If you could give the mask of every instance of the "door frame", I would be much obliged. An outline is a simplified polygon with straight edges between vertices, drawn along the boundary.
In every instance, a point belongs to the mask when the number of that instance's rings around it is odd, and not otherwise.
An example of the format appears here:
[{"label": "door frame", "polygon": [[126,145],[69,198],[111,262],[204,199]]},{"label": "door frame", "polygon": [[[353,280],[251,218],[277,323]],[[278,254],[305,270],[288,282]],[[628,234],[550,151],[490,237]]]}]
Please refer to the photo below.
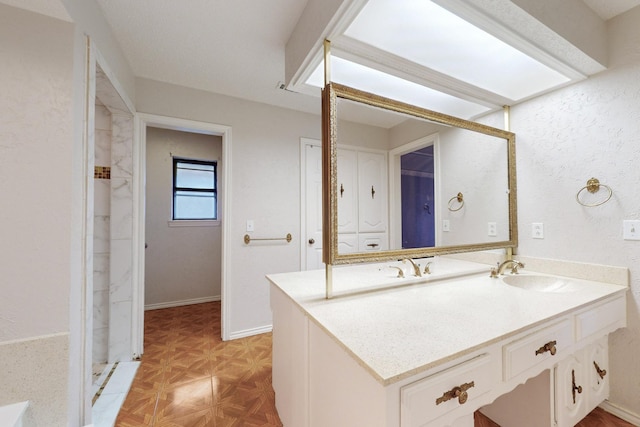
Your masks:
[{"label": "door frame", "polygon": [[306,199],[306,180],[307,176],[306,165],[306,154],[305,145],[311,145],[321,147],[321,140],[312,138],[302,137],[300,139],[300,210],[301,214],[300,221],[300,235],[305,237],[300,239],[300,262],[301,270],[307,270],[307,256],[306,217],[307,212]]},{"label": "door frame", "polygon": [[[401,186],[400,171],[401,173],[400,158],[402,155],[430,145],[434,146],[434,200],[439,204],[441,191],[439,185],[440,180],[438,179],[440,171],[439,158],[439,136],[437,132],[420,138],[390,150],[388,160],[389,164],[388,168],[389,192],[389,241],[390,247],[402,248],[401,206],[400,193]],[[440,217],[438,209],[434,209],[435,242],[437,247],[439,238],[438,226]]]},{"label": "door frame", "polygon": [[137,241],[134,253],[134,265],[138,266],[135,274],[134,287],[132,339],[136,354],[143,354],[144,322],[145,266],[145,204],[146,190],[145,186],[146,168],[146,130],[148,126],[173,130],[220,136],[222,140],[222,161],[220,167],[218,199],[221,204],[222,239],[221,252],[221,338],[226,341],[230,339],[227,325],[230,314],[228,298],[226,298],[228,282],[228,267],[230,263],[228,253],[230,230],[230,221],[231,163],[232,127],[224,125],[145,113],[137,113],[135,119],[135,127],[136,143],[134,147],[134,160],[136,167],[134,168],[135,184],[134,192],[137,196],[137,219],[134,223],[134,237]]}]

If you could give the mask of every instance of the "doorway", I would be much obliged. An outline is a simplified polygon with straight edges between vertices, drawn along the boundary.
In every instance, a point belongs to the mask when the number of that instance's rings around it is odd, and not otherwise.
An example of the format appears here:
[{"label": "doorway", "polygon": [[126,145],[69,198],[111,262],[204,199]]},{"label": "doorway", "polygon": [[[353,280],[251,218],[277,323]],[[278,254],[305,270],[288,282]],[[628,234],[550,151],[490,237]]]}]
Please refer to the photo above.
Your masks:
[{"label": "doorway", "polygon": [[428,146],[400,155],[401,175],[401,208],[402,230],[402,249],[429,247],[435,246],[435,223],[434,219],[435,211],[434,188],[434,167],[433,144]]},{"label": "doorway", "polygon": [[[149,129],[162,129],[211,136],[219,138],[221,150],[218,168],[218,215],[220,239],[220,268],[219,275],[220,279],[221,321],[221,335],[223,340],[230,340],[229,333],[227,328],[229,312],[228,304],[225,298],[227,282],[227,275],[228,255],[226,250],[230,223],[224,219],[228,218],[229,208],[229,197],[231,185],[231,127],[222,125],[143,113],[138,113],[136,117],[137,141],[135,156],[137,160],[135,169],[142,184],[147,174],[147,163],[146,159]],[[145,281],[146,273],[145,268],[146,216],[146,185],[141,185],[137,188],[138,202],[138,208],[141,213],[135,226],[137,238],[140,243],[134,256],[138,259],[139,267],[134,289],[138,303],[135,310],[139,327],[136,331],[139,354],[143,354],[143,333],[145,294]],[[203,302],[197,298],[190,302]]]},{"label": "doorway", "polygon": [[438,134],[433,134],[418,139],[393,149],[389,153],[389,204],[390,242],[392,247],[399,248],[432,247],[438,244],[438,237],[435,225],[439,223],[439,188],[438,183],[439,165],[438,161],[439,143]]},{"label": "doorway", "polygon": [[147,126],[146,134],[145,219],[145,310],[167,308],[221,300],[221,223],[217,208],[219,204],[217,195],[221,190],[217,176],[224,165],[221,161],[222,149],[221,136]]}]

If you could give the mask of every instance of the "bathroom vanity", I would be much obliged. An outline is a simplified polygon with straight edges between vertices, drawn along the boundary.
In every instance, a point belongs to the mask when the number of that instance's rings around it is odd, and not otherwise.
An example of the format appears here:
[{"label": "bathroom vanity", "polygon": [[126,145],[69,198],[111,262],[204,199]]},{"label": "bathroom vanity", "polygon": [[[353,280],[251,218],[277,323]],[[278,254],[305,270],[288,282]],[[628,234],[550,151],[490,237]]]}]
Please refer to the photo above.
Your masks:
[{"label": "bathroom vanity", "polygon": [[[609,387],[607,335],[626,324],[627,269],[597,266],[605,270],[595,274],[581,272],[602,281],[596,281],[527,271],[491,278],[488,265],[443,257],[431,258],[433,273],[422,277],[397,278],[395,265],[407,269],[399,262],[354,265],[333,269],[334,298],[325,299],[325,272],[321,270],[270,275],[273,318],[273,384],[278,412],[285,427],[366,427],[473,426],[473,412],[499,398],[507,408],[528,407],[544,408],[533,422],[535,426],[572,426],[608,396]],[[511,393],[517,386],[535,378],[536,392]],[[523,419],[510,421],[508,411],[499,411],[505,418],[496,421],[505,426],[514,425],[523,426]]]}]

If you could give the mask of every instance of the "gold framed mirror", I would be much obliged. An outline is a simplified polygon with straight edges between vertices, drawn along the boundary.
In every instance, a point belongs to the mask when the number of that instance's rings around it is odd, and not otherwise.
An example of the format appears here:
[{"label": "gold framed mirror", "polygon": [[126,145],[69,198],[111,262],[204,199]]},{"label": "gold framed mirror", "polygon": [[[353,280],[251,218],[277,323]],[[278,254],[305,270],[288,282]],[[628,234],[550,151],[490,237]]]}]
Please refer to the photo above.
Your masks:
[{"label": "gold framed mirror", "polygon": [[[516,171],[515,166],[515,133],[429,110],[331,82],[323,88],[322,101],[323,190],[323,263],[333,265],[428,257],[437,255],[517,247]],[[426,195],[407,192],[401,183],[405,175],[415,175],[415,171],[407,172],[397,168],[408,149],[413,154],[432,157],[434,166],[422,175],[431,175],[433,191]],[[347,182],[357,181],[360,189],[347,189],[344,180],[345,162],[339,159],[349,151],[356,152],[357,158],[371,159],[371,152],[388,164],[384,169],[390,176],[383,176],[382,168],[359,175],[373,177],[376,183],[363,182],[368,178],[356,177]],[[407,204],[432,215],[428,222],[432,237],[415,241],[416,224],[425,220],[404,213]],[[345,195],[359,193],[360,202],[350,201],[352,208],[345,208]],[[416,141],[426,141],[426,147],[416,146]],[[373,214],[374,220],[362,219],[367,214]],[[357,217],[345,220],[354,210]],[[367,144],[373,141],[379,141],[374,148]],[[346,223],[352,224],[350,229],[344,228]]]}]

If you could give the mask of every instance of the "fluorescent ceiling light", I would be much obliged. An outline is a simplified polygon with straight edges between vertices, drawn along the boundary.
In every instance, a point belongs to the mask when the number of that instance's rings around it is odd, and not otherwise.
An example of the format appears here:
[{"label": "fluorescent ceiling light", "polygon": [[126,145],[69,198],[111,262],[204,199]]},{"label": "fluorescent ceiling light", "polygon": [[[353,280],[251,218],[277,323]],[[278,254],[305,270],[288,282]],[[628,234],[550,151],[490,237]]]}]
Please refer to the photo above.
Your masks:
[{"label": "fluorescent ceiling light", "polygon": [[[331,59],[331,81],[389,98],[446,114],[462,117],[472,117],[490,111],[489,107],[461,99],[391,75],[338,57],[334,56]],[[306,83],[313,86],[323,87],[324,77],[324,66],[322,62],[314,71]]]},{"label": "fluorescent ceiling light", "polygon": [[369,0],[344,33],[344,35],[431,69],[516,101],[568,82],[569,78],[523,53],[432,2],[427,0]]}]

